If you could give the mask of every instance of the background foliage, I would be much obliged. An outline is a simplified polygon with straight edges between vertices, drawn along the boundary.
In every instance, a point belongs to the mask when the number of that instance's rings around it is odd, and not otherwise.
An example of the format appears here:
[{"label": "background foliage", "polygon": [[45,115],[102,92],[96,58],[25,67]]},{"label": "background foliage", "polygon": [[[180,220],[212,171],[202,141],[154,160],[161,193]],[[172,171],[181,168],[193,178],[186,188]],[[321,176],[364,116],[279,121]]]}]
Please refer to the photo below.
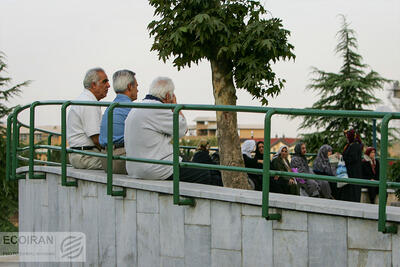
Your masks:
[{"label": "background foliage", "polygon": [[[391,165],[390,166],[388,170],[389,174],[388,175],[389,179],[394,182],[399,182],[400,184],[400,161],[396,161]],[[400,189],[397,189],[395,192],[396,196],[400,202]]]},{"label": "background foliage", "polygon": [[[10,222],[10,217],[17,214],[18,208],[18,183],[14,181],[12,182],[6,182],[5,176],[6,156],[6,143],[5,128],[0,126],[0,212],[0,232],[17,231],[17,227]],[[0,51],[0,121],[4,121],[7,115],[11,113],[14,107],[8,107],[7,102],[9,99],[20,94],[21,92],[21,87],[28,85],[30,81],[28,81],[9,87],[11,83],[11,78],[6,75],[7,64],[5,63],[4,54]]]}]

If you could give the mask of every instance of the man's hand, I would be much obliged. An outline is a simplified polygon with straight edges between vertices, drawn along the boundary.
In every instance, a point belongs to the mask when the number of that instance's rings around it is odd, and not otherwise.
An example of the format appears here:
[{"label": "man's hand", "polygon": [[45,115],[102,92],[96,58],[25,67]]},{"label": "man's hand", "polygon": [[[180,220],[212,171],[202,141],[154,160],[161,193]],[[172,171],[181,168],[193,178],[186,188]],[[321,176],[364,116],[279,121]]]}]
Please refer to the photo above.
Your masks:
[{"label": "man's hand", "polygon": [[91,136],[90,137],[96,147],[100,150],[101,150],[101,146],[99,142],[99,134]]},{"label": "man's hand", "polygon": [[[172,105],[173,104],[177,104],[177,101],[176,96],[174,93],[173,96],[171,100]],[[183,117],[184,117],[183,113],[181,112],[183,111],[179,111],[179,114]]]}]

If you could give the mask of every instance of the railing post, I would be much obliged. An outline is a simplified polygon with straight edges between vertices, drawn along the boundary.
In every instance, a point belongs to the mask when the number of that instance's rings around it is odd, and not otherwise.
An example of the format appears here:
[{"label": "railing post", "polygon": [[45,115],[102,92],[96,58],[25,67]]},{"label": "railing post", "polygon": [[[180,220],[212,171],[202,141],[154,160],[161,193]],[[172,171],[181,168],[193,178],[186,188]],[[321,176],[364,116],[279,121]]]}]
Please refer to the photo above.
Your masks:
[{"label": "railing post", "polygon": [[12,132],[13,136],[12,141],[12,154],[13,156],[12,161],[11,176],[12,180],[18,179],[17,178],[16,171],[18,163],[17,158],[17,149],[19,145],[18,134],[19,129],[18,124],[18,116],[19,112],[23,109],[19,106],[16,106],[13,113],[13,121],[12,123],[13,127]]},{"label": "railing post", "polygon": [[[18,121],[18,125],[17,129],[18,129],[16,133],[16,138],[18,141],[18,147],[20,143],[20,141],[19,143],[20,137],[20,130],[22,127],[22,126]],[[26,177],[26,175],[24,174],[17,174],[16,177],[16,179],[25,179]],[[19,166],[19,161],[17,160],[16,164],[16,168],[20,167]],[[18,151],[18,148],[17,149]]]},{"label": "railing post", "polygon": [[372,124],[373,128],[373,146],[375,149],[376,151],[377,147],[377,134],[376,123],[376,119],[374,119],[372,120],[373,126]]},{"label": "railing post", "polygon": [[[48,149],[47,152],[47,161],[51,161],[51,149]],[[49,134],[47,141],[47,143],[50,147],[51,143],[51,140],[53,136],[52,134]]]},{"label": "railing post", "polygon": [[113,134],[113,114],[114,108],[118,106],[119,103],[115,102],[115,103],[111,104],[107,110],[107,164],[107,194],[113,196],[121,196],[125,197],[126,195],[126,188],[124,188],[120,191],[114,191],[113,188]]},{"label": "railing post", "polygon": [[67,158],[66,143],[66,109],[71,103],[71,101],[67,101],[62,104],[61,111],[61,177],[62,185],[65,186],[77,186],[77,180],[73,181],[67,181],[67,172],[66,174],[67,169],[66,162]]},{"label": "railing post", "polygon": [[388,125],[393,115],[392,114],[388,114],[384,116],[381,125],[381,143],[380,147],[381,153],[381,157],[379,177],[379,213],[378,230],[384,233],[397,233],[397,225],[386,226],[386,214],[387,192],[387,161],[388,149],[387,151],[388,145]]},{"label": "railing post", "polygon": [[28,164],[29,166],[29,170],[28,175],[29,179],[33,179],[34,172],[33,167],[34,169],[34,159],[35,155],[34,144],[34,128],[35,112],[35,108],[37,104],[37,101],[36,101],[32,103],[30,107],[30,115],[29,134],[29,160]]},{"label": "railing post", "polygon": [[180,176],[179,169],[179,113],[180,111],[183,107],[183,105],[176,105],[173,112],[173,196],[174,204],[179,205],[190,205],[194,206],[195,202],[193,198],[186,198],[182,199],[180,198],[179,187],[179,174]]},{"label": "railing post", "polygon": [[271,125],[271,118],[275,111],[274,109],[269,109],[265,116],[264,127],[264,142],[263,165],[263,180],[262,185],[263,183],[262,192],[262,216],[268,220],[281,220],[281,214],[269,214],[269,201],[270,179],[270,147]]},{"label": "railing post", "polygon": [[6,140],[6,182],[11,181],[11,161],[12,157],[11,152],[11,145],[12,139],[11,135],[12,133],[11,129],[12,125],[12,120],[13,116],[11,113],[7,118]]},{"label": "railing post", "polygon": [[[29,170],[28,175],[29,179],[46,179],[45,175],[34,175],[34,169],[35,149],[35,143],[34,139],[35,135],[35,107],[41,102],[37,101],[36,101],[31,104],[30,109],[30,115],[29,136]],[[19,131],[18,131],[17,136],[18,138],[19,132]]]}]

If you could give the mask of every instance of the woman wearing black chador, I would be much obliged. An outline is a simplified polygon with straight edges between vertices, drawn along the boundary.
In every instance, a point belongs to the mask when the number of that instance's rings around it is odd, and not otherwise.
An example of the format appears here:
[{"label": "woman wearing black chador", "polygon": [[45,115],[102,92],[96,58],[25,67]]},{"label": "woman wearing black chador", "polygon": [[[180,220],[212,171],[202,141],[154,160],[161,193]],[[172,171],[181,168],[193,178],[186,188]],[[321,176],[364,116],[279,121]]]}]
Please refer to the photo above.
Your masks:
[{"label": "woman wearing black chador", "polygon": [[[347,169],[347,173],[349,178],[362,178],[362,155],[363,145],[360,137],[356,132],[352,129],[344,133],[345,134],[348,142],[344,148],[343,157]],[[348,201],[356,202],[360,202],[361,196],[361,186],[351,184],[347,184],[338,191],[338,199]]]}]

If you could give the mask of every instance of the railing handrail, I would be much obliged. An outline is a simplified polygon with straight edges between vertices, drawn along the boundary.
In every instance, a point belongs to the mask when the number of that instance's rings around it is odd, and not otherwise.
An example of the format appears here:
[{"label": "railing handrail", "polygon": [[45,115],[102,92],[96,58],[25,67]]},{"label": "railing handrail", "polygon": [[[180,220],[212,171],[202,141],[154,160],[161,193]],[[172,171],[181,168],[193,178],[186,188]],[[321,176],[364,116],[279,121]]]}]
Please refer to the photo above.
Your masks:
[{"label": "railing handrail", "polygon": [[[280,214],[269,214],[269,175],[276,175],[329,181],[372,186],[379,186],[379,219],[378,230],[385,233],[398,231],[396,226],[386,226],[386,188],[400,188],[400,183],[386,182],[388,125],[389,121],[393,119],[400,119],[400,112],[351,111],[343,110],[322,110],[306,109],[259,107],[249,106],[208,105],[188,104],[164,104],[104,102],[88,101],[36,101],[29,105],[15,108],[13,113],[7,119],[7,145],[6,174],[8,180],[16,179],[16,169],[18,165],[17,156],[19,141],[19,127],[29,127],[30,131],[29,140],[29,179],[46,178],[42,175],[35,175],[33,166],[35,162],[35,149],[61,150],[61,170],[62,186],[77,186],[77,181],[67,181],[66,174],[66,154],[71,152],[87,155],[106,158],[108,167],[107,176],[107,194],[114,196],[124,196],[126,191],[113,191],[112,170],[113,159],[120,159],[147,163],[173,165],[173,183],[174,203],[181,205],[194,205],[194,199],[181,199],[179,192],[179,167],[182,166],[244,172],[263,175],[262,210],[262,216],[268,219],[280,219]],[[274,114],[289,115],[303,115],[337,117],[357,117],[375,119],[382,119],[381,134],[381,158],[380,181],[373,181],[356,178],[340,178],[333,176],[275,171],[270,169],[269,154],[265,151],[270,151],[270,141],[271,119]],[[241,167],[204,164],[189,162],[179,162],[179,128],[178,119],[180,110],[204,110],[237,112],[266,113],[264,124],[264,140],[269,140],[264,145],[264,170]],[[119,156],[113,156],[112,152],[113,120],[113,111],[116,107],[121,108],[173,109],[173,161],[167,161]],[[107,154],[70,149],[66,147],[66,108],[71,105],[75,105],[109,107],[108,112],[108,137]],[[34,127],[35,113],[35,107],[43,105],[61,105],[61,135],[61,147],[51,146],[51,136],[49,136],[48,145],[34,145],[34,131],[42,131],[51,135],[58,135],[55,133]],[[29,126],[18,121],[18,113],[30,107],[30,122]]]}]

